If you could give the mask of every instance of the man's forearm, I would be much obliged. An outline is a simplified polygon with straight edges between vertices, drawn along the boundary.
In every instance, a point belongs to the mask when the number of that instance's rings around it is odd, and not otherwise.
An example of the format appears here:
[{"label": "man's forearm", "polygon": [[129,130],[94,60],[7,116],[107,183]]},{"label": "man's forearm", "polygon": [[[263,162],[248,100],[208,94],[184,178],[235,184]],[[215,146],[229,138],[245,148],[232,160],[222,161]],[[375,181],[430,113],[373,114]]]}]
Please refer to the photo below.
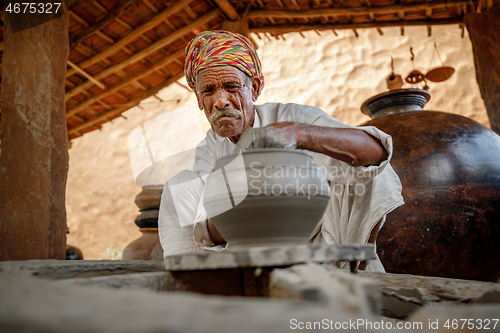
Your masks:
[{"label": "man's forearm", "polygon": [[361,130],[350,128],[334,128],[317,126],[305,124],[298,124],[298,128],[297,132],[298,138],[298,148],[317,152],[345,162],[353,166],[361,166],[378,165],[389,157],[387,152],[379,140]]}]

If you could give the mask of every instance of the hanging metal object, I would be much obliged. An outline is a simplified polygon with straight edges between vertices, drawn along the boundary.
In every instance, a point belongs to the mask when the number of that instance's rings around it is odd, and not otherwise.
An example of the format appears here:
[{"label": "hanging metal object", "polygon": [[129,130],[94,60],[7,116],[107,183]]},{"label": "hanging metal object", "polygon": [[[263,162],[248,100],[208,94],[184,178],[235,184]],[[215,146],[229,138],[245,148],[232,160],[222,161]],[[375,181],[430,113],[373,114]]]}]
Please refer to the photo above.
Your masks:
[{"label": "hanging metal object", "polygon": [[451,77],[451,76],[455,71],[456,70],[452,67],[446,66],[445,67],[443,62],[439,51],[435,42],[434,45],[434,50],[437,54],[438,57],[441,64],[441,67],[435,68],[431,70],[426,74],[426,78],[431,81],[434,82],[441,82],[446,80]]},{"label": "hanging metal object", "polygon": [[425,75],[427,79],[433,82],[441,82],[446,80],[451,77],[451,76],[455,71],[455,69],[451,67],[439,67],[431,70]]},{"label": "hanging metal object", "polygon": [[418,70],[412,70],[405,79],[406,82],[410,84],[416,84],[421,82],[424,80],[425,76],[423,73]]},{"label": "hanging metal object", "polygon": [[394,73],[394,60],[392,56],[391,58],[391,74],[387,77],[386,81],[388,89],[391,90],[397,89],[401,89],[404,83],[403,84],[402,76]]},{"label": "hanging metal object", "polygon": [[415,69],[414,62],[415,56],[413,52],[413,48],[411,46],[410,48],[410,52],[411,56],[410,59],[412,63],[413,71],[411,71],[405,79],[406,82],[410,84],[416,84],[421,82],[424,80],[425,76],[423,73],[418,70]]}]

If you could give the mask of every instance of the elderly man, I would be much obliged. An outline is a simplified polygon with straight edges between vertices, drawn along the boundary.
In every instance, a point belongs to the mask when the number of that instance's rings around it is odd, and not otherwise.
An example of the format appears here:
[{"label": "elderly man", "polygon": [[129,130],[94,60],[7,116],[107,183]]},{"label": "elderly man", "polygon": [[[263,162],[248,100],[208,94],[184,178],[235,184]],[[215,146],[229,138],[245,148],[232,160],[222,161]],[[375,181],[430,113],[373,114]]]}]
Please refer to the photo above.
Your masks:
[{"label": "elderly man", "polygon": [[[312,152],[315,163],[330,170],[334,169],[343,171],[325,174],[331,183],[330,201],[322,219],[309,240],[313,243],[374,243],[388,213],[404,203],[401,194],[401,183],[389,163],[392,153],[392,142],[391,137],[373,127],[356,128],[343,124],[316,107],[292,104],[268,103],[254,106],[264,86],[261,64],[255,49],[247,38],[241,35],[224,31],[208,31],[201,33],[190,42],[186,49],[185,74],[188,84],[195,92],[200,110],[204,111],[211,126],[203,143],[197,148],[193,172],[184,171],[169,180],[165,185],[160,208],[159,227],[160,239],[165,256],[183,253],[223,249],[225,242],[210,221],[203,206],[203,197],[205,176],[212,172],[217,159],[235,153],[239,139],[247,129],[263,127],[277,129],[286,142],[298,148]],[[372,271],[384,271],[381,261],[373,261],[366,269]],[[355,191],[355,185],[363,184],[363,191]]]}]

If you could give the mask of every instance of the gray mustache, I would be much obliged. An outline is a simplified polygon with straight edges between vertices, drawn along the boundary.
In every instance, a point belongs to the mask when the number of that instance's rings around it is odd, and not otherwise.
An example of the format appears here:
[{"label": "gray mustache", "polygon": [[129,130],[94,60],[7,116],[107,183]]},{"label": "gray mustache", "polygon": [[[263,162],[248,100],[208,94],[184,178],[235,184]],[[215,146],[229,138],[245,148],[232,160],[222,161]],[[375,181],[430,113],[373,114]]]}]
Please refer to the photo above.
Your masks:
[{"label": "gray mustache", "polygon": [[222,109],[220,109],[216,108],[214,112],[209,116],[209,122],[212,123],[218,120],[219,118],[227,116],[234,117],[237,119],[241,119],[243,115],[243,112],[237,109],[235,109],[226,107]]}]

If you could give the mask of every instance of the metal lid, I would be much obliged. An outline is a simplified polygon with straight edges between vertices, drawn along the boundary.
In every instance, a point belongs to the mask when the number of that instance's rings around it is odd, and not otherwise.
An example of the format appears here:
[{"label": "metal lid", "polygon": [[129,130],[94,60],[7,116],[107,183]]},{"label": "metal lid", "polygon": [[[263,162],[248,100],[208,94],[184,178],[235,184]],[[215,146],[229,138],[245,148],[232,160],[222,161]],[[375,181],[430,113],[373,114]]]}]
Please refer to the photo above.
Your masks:
[{"label": "metal lid", "polygon": [[387,115],[411,111],[421,111],[425,105],[430,99],[431,95],[428,91],[419,89],[395,89],[374,96],[365,101],[361,107],[361,111],[369,116],[373,119],[382,117]]}]

